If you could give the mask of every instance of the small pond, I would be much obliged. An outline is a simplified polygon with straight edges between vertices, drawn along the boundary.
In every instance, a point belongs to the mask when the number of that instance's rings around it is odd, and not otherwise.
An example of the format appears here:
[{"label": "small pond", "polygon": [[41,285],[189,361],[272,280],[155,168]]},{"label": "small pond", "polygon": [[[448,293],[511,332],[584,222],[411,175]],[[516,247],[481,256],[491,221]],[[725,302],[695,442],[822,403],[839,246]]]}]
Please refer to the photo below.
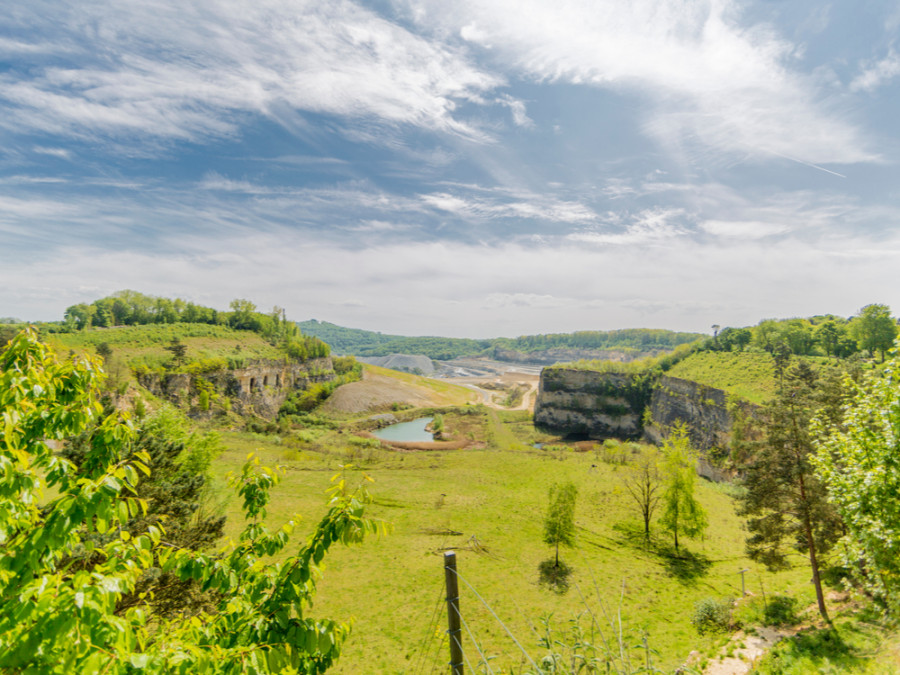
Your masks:
[{"label": "small pond", "polygon": [[433,417],[425,417],[408,422],[394,424],[384,428],[374,431],[373,434],[376,438],[387,441],[410,442],[429,442],[433,441],[433,434],[424,429],[432,421]]}]

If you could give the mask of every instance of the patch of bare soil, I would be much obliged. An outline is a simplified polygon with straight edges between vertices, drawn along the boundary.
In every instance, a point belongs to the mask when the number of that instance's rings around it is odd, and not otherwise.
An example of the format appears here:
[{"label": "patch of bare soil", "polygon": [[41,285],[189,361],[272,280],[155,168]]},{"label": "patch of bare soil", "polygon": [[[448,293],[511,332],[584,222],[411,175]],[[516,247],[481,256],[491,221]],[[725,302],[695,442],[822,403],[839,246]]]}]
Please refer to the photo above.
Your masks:
[{"label": "patch of bare soil", "polygon": [[[795,635],[805,629],[813,627],[823,628],[824,622],[819,618],[817,606],[812,603],[802,614],[811,619],[798,625],[787,627],[756,627],[754,635],[740,631],[733,635],[718,657],[712,660],[703,671],[703,675],[743,675],[750,672],[757,660],[783,638]],[[845,592],[830,591],[825,595],[831,611],[836,613],[842,608],[853,605],[849,594]],[[733,656],[726,656],[730,651]]]},{"label": "patch of bare soil", "polygon": [[[467,447],[471,444],[466,440],[449,441],[417,442],[401,441],[390,441],[382,439],[377,439],[384,445],[396,450],[419,451],[429,451],[452,450],[462,449]],[[375,437],[369,434],[360,434],[366,436]]]},{"label": "patch of bare soil", "polygon": [[[751,635],[740,631],[733,636],[726,647],[718,658],[712,659],[704,670],[702,675],[744,675],[750,671],[755,661],[763,655],[775,644],[783,638],[797,632],[797,628],[760,627],[755,630],[755,634]],[[726,656],[729,651],[733,656]]]},{"label": "patch of bare soil", "polygon": [[362,380],[339,386],[323,405],[323,410],[328,412],[355,413],[389,409],[393,403],[410,405],[414,407],[427,407],[443,405],[439,395],[427,388],[364,370]]},{"label": "patch of bare soil", "polygon": [[[533,410],[539,384],[540,376],[536,374],[509,371],[498,375],[487,377],[461,377],[453,378],[453,382],[468,387],[481,395],[484,403],[490,407],[502,410]],[[508,392],[517,387],[522,394],[520,401],[511,407],[503,406],[503,401]]]}]

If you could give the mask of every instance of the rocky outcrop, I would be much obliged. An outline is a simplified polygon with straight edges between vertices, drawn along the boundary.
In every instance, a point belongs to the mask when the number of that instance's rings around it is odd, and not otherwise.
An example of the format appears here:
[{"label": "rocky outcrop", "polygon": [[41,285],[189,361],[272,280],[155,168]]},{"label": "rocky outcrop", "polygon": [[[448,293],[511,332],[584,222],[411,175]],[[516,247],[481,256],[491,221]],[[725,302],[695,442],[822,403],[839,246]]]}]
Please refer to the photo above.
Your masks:
[{"label": "rocky outcrop", "polygon": [[291,392],[298,390],[304,390],[313,384],[332,380],[335,376],[330,358],[320,358],[298,363],[276,360],[250,360],[241,367],[200,373],[151,373],[139,375],[137,380],[153,394],[196,412],[202,412],[199,406],[200,394],[205,390],[220,398],[227,399],[232,409],[240,414],[253,414],[272,419]]},{"label": "rocky outcrop", "polygon": [[654,443],[661,443],[665,430],[679,423],[685,423],[694,448],[706,451],[727,447],[736,415],[753,417],[758,409],[751,404],[731,398],[725,391],[687,380],[665,376],[649,382],[647,376],[558,368],[543,370],[535,410],[535,423],[555,433],[598,439],[613,438],[631,440],[642,437]]},{"label": "rocky outcrop", "polygon": [[608,438],[637,439],[642,436],[642,416],[649,399],[649,384],[642,376],[618,373],[602,373],[586,370],[559,368],[549,368],[542,371],[534,415],[535,424],[549,431],[573,437],[600,439]]},{"label": "rocky outcrop", "polygon": [[660,443],[664,431],[680,423],[686,425],[693,447],[706,450],[727,445],[731,423],[726,392],[691,381],[673,377],[663,376],[654,388],[651,397],[649,410],[652,423],[647,425],[645,431],[649,440]]}]

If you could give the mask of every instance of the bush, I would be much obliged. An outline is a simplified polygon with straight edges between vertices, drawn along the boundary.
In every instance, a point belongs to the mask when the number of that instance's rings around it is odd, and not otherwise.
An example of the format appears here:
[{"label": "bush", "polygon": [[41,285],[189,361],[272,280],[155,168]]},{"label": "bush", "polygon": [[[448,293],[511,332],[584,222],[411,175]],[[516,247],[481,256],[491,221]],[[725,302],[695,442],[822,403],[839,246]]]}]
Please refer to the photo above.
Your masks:
[{"label": "bush", "polygon": [[696,603],[691,622],[700,635],[717,632],[726,632],[731,629],[733,600],[729,599],[704,598]]},{"label": "bush", "polygon": [[798,623],[799,619],[797,612],[797,599],[785,596],[773,596],[766,604],[764,612],[765,621],[767,625],[792,625]]}]

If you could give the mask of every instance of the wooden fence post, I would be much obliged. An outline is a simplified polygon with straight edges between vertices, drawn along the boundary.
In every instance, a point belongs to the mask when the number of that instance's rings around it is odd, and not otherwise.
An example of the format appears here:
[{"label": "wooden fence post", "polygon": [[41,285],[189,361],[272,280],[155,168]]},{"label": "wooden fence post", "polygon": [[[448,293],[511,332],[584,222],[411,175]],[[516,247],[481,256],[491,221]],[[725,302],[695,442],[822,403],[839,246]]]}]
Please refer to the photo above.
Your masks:
[{"label": "wooden fence post", "polygon": [[461,640],[461,628],[457,572],[456,553],[448,550],[444,555],[445,581],[446,585],[448,614],[448,631],[450,646],[450,675],[463,675],[463,654]]}]

